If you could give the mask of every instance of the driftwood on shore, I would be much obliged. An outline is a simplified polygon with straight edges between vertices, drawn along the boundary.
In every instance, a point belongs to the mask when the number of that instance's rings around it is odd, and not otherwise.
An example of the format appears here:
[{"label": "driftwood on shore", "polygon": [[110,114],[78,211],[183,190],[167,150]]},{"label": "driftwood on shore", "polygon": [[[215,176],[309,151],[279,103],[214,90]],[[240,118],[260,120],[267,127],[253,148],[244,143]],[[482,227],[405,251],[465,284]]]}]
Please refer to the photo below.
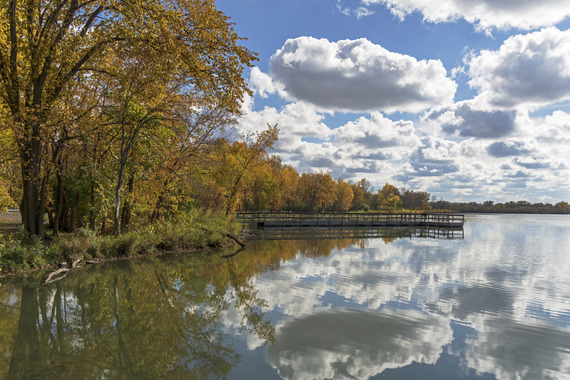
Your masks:
[{"label": "driftwood on shore", "polygon": [[83,260],[83,256],[75,259],[71,264],[71,268],[68,267],[67,263],[62,264],[62,267],[50,273],[41,285],[46,285],[60,280],[66,277],[69,272],[74,269],[79,268],[79,263]]}]

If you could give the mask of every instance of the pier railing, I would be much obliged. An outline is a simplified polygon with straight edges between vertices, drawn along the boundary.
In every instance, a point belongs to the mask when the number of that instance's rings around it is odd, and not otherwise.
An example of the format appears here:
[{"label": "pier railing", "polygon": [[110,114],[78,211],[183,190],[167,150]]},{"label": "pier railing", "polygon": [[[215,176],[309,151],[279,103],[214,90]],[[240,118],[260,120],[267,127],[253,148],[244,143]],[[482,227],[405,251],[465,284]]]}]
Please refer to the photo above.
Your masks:
[{"label": "pier railing", "polygon": [[336,212],[322,213],[291,213],[287,212],[271,213],[249,212],[241,212],[236,214],[237,220],[244,224],[251,225],[256,225],[260,227],[329,227],[352,226],[358,227],[391,226],[445,227],[454,228],[458,228],[463,227],[464,221],[464,215],[460,214],[442,213],[424,213],[420,214],[404,213],[394,213],[390,214],[380,213],[358,213],[350,212],[340,213]]}]

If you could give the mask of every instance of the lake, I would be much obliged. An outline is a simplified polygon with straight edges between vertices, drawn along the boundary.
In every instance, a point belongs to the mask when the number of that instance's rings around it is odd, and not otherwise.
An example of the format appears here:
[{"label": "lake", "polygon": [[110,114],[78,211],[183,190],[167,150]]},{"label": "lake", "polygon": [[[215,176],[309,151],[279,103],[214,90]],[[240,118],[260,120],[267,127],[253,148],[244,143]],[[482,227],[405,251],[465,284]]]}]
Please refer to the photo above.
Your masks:
[{"label": "lake", "polygon": [[128,378],[329,379],[570,379],[570,215],[468,215],[461,233],[437,230],[399,229],[343,230],[335,235],[323,230],[297,235],[290,233],[267,233],[262,239],[249,242],[245,250],[230,249],[187,257],[175,256],[106,263],[70,273],[65,279],[46,286],[38,286],[40,280],[6,279],[0,287],[0,378]]}]

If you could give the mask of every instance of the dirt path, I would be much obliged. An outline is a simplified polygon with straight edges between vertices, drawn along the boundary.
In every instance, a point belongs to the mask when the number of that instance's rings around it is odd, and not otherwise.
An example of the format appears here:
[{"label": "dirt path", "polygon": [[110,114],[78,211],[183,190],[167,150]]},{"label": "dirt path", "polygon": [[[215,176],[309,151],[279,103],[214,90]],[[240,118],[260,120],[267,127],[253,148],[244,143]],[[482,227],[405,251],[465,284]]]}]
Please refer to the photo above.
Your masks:
[{"label": "dirt path", "polygon": [[0,232],[6,233],[7,232],[12,232],[16,231],[21,224],[21,218],[20,213],[18,209],[9,209],[5,212],[0,212]]}]

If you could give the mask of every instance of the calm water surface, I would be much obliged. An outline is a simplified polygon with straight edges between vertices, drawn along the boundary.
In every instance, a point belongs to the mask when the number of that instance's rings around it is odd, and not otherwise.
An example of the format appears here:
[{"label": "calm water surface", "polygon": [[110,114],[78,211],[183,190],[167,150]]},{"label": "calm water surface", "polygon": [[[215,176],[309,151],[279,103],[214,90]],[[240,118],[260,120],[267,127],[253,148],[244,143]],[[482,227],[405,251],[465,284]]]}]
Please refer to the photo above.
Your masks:
[{"label": "calm water surface", "polygon": [[174,257],[105,264],[73,273],[57,283],[41,287],[37,279],[5,281],[0,287],[0,378],[132,378],[327,379],[570,379],[570,216],[486,215],[468,217],[461,235],[415,230],[386,230],[347,232],[340,238],[265,240],[250,242],[246,250],[220,252],[194,258]]}]

